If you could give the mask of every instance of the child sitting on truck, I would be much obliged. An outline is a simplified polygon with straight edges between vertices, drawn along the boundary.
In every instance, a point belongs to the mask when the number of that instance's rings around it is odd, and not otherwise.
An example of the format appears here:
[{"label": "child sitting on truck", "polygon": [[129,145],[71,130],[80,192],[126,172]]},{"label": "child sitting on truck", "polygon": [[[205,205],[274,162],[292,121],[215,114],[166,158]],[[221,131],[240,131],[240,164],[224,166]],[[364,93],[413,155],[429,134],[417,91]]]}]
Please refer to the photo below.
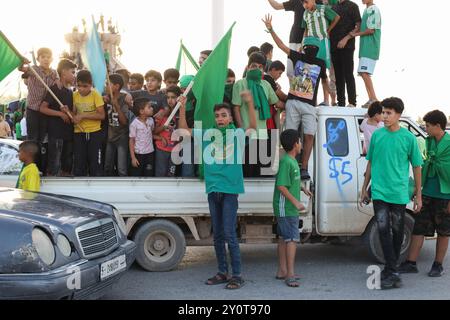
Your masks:
[{"label": "child sitting on truck", "polygon": [[275,185],[273,204],[274,213],[276,217],[278,226],[277,231],[279,237],[278,248],[279,267],[276,278],[280,280],[285,280],[286,285],[290,287],[299,287],[298,278],[294,273],[294,267],[297,244],[300,240],[299,225],[299,212],[306,209],[300,202],[300,193],[302,189],[307,195],[312,196],[309,191],[301,187],[301,183],[300,168],[296,160],[297,155],[301,152],[301,145],[298,131],[290,129],[283,132],[280,138],[281,144],[286,152],[285,156],[281,159]]}]

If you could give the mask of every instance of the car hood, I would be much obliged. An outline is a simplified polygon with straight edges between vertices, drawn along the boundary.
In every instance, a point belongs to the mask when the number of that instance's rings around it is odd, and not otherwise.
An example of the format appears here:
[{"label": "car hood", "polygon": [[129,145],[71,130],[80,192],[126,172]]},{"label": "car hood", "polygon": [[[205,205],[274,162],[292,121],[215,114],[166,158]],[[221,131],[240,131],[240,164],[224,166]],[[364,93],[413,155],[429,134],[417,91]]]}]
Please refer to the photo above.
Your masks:
[{"label": "car hood", "polygon": [[95,220],[112,217],[106,213],[76,202],[59,198],[55,196],[23,191],[16,189],[8,189],[0,188],[0,215],[6,215],[10,218],[13,217],[16,219],[41,222],[39,223],[58,225],[65,228],[69,225],[75,227],[88,223]]}]

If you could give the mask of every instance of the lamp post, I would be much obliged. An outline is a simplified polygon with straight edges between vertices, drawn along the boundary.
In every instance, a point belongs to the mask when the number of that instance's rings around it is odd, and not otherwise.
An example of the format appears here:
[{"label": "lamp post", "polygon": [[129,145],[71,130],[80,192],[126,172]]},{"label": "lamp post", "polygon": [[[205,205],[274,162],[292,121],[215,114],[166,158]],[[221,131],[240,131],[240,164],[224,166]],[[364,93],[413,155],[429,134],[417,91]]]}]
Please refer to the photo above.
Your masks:
[{"label": "lamp post", "polygon": [[212,2],[212,44],[211,48],[214,48],[223,36],[224,32],[224,6],[225,0],[211,0]]}]

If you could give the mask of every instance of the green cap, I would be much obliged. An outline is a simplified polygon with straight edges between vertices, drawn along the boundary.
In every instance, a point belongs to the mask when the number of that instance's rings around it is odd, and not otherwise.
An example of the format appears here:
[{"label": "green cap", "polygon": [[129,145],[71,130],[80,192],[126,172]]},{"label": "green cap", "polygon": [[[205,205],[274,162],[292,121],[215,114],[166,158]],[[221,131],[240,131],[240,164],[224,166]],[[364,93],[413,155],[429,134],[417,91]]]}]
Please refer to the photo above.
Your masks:
[{"label": "green cap", "polygon": [[185,75],[181,77],[180,82],[180,88],[185,89],[183,88],[187,88],[192,80],[194,80],[194,76],[192,75]]}]

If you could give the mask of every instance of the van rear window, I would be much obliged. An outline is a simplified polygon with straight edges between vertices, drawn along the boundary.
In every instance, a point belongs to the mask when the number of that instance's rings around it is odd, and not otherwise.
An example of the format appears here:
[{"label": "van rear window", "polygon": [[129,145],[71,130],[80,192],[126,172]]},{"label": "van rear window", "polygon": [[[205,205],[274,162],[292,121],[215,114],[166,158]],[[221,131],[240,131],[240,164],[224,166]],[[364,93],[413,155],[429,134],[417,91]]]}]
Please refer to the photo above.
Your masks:
[{"label": "van rear window", "polygon": [[349,148],[348,131],[347,124],[345,120],[341,118],[330,118],[326,120],[326,131],[327,141],[324,146],[327,150],[328,154],[333,157],[346,157],[349,153]]}]

